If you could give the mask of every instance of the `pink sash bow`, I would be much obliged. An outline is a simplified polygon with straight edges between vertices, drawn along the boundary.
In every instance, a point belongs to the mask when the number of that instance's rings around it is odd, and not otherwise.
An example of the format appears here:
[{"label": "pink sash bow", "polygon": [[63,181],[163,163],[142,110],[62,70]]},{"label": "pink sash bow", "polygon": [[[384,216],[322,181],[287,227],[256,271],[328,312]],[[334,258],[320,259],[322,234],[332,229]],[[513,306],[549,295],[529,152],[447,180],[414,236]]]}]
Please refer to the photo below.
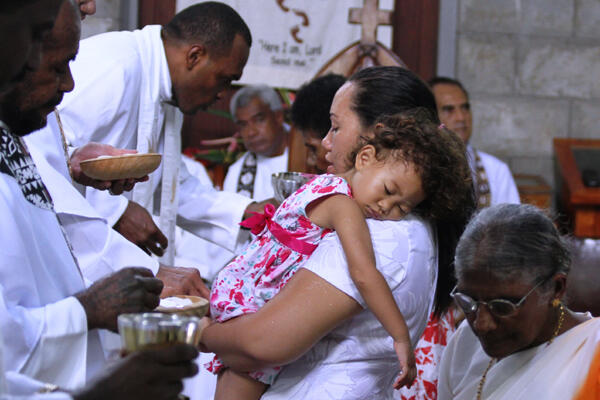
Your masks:
[{"label": "pink sash bow", "polygon": [[299,253],[306,255],[311,255],[318,246],[314,244],[305,242],[294,237],[287,231],[272,219],[276,210],[272,204],[265,205],[263,213],[252,212],[253,215],[240,223],[241,226],[251,229],[252,234],[257,235],[261,233],[266,226],[273,236],[281,243],[291,249]]}]

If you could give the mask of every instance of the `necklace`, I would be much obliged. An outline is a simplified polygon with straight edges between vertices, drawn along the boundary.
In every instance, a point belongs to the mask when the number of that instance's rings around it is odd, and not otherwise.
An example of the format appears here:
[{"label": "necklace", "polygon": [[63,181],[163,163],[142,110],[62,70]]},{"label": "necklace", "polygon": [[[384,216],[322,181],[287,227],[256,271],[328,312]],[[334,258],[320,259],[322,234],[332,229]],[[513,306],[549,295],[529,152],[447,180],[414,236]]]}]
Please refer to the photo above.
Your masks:
[{"label": "necklace", "polygon": [[492,358],[489,363],[484,372],[478,386],[476,400],[481,400],[482,390],[486,380],[487,374],[496,360],[495,358]]},{"label": "necklace", "polygon": [[[559,312],[558,322],[552,336],[548,342],[547,345],[551,344],[558,335],[561,329],[564,322],[566,311],[565,313],[565,308],[561,302],[559,305]],[[491,368],[496,361],[493,357],[488,364],[485,370],[479,383],[477,391],[476,400],[481,400],[482,392],[486,379],[488,373]]]}]

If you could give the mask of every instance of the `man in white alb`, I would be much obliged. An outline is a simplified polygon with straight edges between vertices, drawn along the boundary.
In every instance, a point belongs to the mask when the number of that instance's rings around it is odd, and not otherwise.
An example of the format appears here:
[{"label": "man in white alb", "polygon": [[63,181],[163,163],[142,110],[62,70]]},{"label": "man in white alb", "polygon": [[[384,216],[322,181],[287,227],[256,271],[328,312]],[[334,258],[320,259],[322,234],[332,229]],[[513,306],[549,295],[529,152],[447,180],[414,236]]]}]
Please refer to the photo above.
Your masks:
[{"label": "man in white alb", "polygon": [[[271,182],[271,174],[287,171],[288,163],[288,133],[284,124],[283,106],[281,98],[275,90],[266,85],[245,86],[235,93],[230,102],[230,110],[247,151],[243,156],[229,167],[223,186],[224,191],[240,194],[257,202],[261,202],[275,197]],[[236,254],[184,232],[176,246],[176,265],[194,265],[205,264],[201,273],[204,278],[210,279]],[[250,236],[242,234],[238,237],[241,246]],[[209,259],[210,265],[206,264]]]},{"label": "man in white alb", "polygon": [[[233,80],[239,79],[248,56],[252,38],[245,23],[233,9],[221,3],[208,2],[194,5],[180,12],[165,26],[148,26],[139,31],[106,33],[81,41],[79,55],[71,66],[77,86],[74,91],[66,96],[58,108],[65,136],[70,146],[81,146],[89,142],[107,143],[117,148],[137,149],[140,153],[155,152],[163,153],[162,167],[150,176],[150,180],[136,186],[131,196],[111,196],[104,192],[88,189],[85,196],[107,221],[124,236],[148,252],[162,256],[168,241],[161,231],[172,237],[175,222],[186,230],[229,249],[234,249],[239,231],[239,223],[251,202],[249,198],[226,192],[218,192],[193,178],[181,164],[180,147],[180,126],[182,117],[178,110],[186,114],[193,114],[214,102]],[[152,222],[150,213],[160,213],[161,230]],[[172,266],[172,256],[164,262]]]},{"label": "man in white alb", "polygon": [[466,144],[469,157],[469,162],[473,171],[474,182],[479,208],[502,203],[520,203],[519,193],[513,177],[508,166],[496,157],[473,148],[469,143],[472,133],[472,115],[467,91],[459,81],[444,77],[435,77],[428,82],[435,96],[440,120],[451,130],[460,136]]},{"label": "man in white alb", "polygon": [[[0,213],[2,220],[0,227],[0,240],[3,244],[0,248],[0,330],[3,335],[2,363],[9,377],[23,375],[67,388],[76,388],[84,384],[86,379],[102,370],[104,358],[95,328],[116,330],[116,318],[120,313],[149,311],[156,306],[163,284],[146,268],[127,268],[97,282],[87,289],[63,228],[54,209],[52,198],[34,163],[21,137],[32,131],[29,119],[24,117],[10,100],[12,91],[0,96]],[[78,8],[73,1],[46,1],[39,9],[52,15],[50,10],[62,4],[61,12],[51,33],[44,41],[44,49],[53,42],[55,35],[78,35],[80,30]],[[25,68],[13,91],[18,90],[18,84],[45,64],[38,61],[34,67]],[[68,62],[71,57],[53,66],[61,70],[66,80],[72,83]],[[73,45],[76,53],[77,39]],[[41,3],[31,0],[28,4]]]}]

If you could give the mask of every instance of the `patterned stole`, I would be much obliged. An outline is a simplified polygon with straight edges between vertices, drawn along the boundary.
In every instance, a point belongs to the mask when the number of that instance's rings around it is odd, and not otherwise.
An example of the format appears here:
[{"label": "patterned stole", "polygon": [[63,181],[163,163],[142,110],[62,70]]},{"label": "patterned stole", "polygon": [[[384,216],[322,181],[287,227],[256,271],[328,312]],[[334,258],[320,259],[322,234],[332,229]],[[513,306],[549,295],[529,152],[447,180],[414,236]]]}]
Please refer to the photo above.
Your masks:
[{"label": "patterned stole", "polygon": [[491,197],[490,188],[486,172],[479,154],[476,150],[474,150],[475,156],[475,190],[477,198],[477,208],[480,209],[491,206]]},{"label": "patterned stole", "polygon": [[250,198],[253,198],[254,190],[254,184],[256,175],[257,167],[256,157],[255,153],[249,152],[245,159],[242,166],[239,177],[236,192]]},{"label": "patterned stole", "polygon": [[34,163],[23,141],[18,137],[14,136],[2,127],[0,127],[0,172],[8,175],[14,178],[17,182],[26,200],[35,206],[47,210],[53,210],[53,206],[52,199],[40,176]]}]

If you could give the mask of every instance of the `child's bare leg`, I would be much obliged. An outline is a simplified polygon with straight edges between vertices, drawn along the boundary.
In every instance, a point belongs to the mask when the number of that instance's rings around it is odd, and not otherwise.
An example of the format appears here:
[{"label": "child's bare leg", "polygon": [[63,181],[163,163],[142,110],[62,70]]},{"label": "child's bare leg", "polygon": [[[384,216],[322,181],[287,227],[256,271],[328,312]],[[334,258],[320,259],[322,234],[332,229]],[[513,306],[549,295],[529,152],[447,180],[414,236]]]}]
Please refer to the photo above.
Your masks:
[{"label": "child's bare leg", "polygon": [[249,375],[236,372],[228,368],[219,373],[217,383],[215,395],[214,399],[217,400],[259,400],[260,398],[267,388],[267,385],[250,377]]}]

